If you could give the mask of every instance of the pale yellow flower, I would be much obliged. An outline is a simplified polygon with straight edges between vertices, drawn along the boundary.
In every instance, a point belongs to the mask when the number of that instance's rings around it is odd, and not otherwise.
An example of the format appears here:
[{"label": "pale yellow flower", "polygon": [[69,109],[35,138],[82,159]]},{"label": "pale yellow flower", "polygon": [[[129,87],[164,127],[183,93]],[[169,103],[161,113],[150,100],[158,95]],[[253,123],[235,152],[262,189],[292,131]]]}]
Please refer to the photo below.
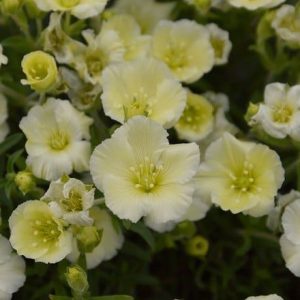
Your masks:
[{"label": "pale yellow flower", "polygon": [[211,144],[206,151],[204,163],[202,163],[196,179],[198,182],[198,189],[201,189],[203,193],[209,196],[212,202],[226,211],[229,210],[233,213],[237,213],[242,212],[256,217],[268,214],[274,205],[274,198],[282,184],[284,179],[284,171],[282,167],[280,159],[276,152],[264,145],[253,143],[240,141],[230,134],[226,132],[223,136]]},{"label": "pale yellow flower", "polygon": [[[99,244],[90,252],[85,254],[86,257],[87,267],[89,269],[95,268],[97,266],[103,261],[109,260],[116,255],[118,250],[121,248],[124,241],[123,235],[119,228],[115,227],[115,224],[113,224],[112,218],[106,210],[97,207],[93,207],[90,211],[91,216],[97,229],[103,230],[101,240]],[[67,258],[72,262],[76,262],[80,255],[77,244],[74,238],[72,251]]]},{"label": "pale yellow flower", "polygon": [[176,123],[184,109],[186,101],[186,92],[178,81],[172,75],[166,66],[161,62],[152,58],[143,58],[131,62],[127,62],[110,66],[103,72],[102,82],[103,92],[102,97],[102,102],[105,114],[118,122],[123,123],[128,119],[136,115],[144,115],[158,122],[168,129]]},{"label": "pale yellow flower", "polygon": [[14,253],[12,253],[12,249],[7,239],[0,234],[0,300],[9,300],[12,298],[12,294],[14,293],[24,284],[26,276],[25,275],[25,263],[23,259],[19,256]]},{"label": "pale yellow flower", "polygon": [[198,169],[200,156],[198,147],[195,143],[169,145],[167,137],[167,131],[159,124],[143,116],[137,116],[132,118],[120,128],[115,131],[111,138],[96,147],[91,157],[90,167],[93,180],[97,188],[104,192],[105,202],[112,212],[122,219],[128,219],[135,223],[144,216],[149,223],[155,224],[178,221],[191,205],[194,191],[194,186],[191,181]]},{"label": "pale yellow flower", "polygon": [[22,69],[28,79],[24,79],[20,81],[24,85],[30,85],[32,89],[33,89],[39,92],[45,92],[49,90],[54,87],[58,80],[58,73],[57,66],[55,60],[52,56],[45,52],[41,51],[34,51],[24,56],[22,63]]},{"label": "pale yellow flower", "polygon": [[193,93],[188,91],[187,103],[182,115],[179,120],[175,126],[176,131],[180,139],[184,139],[188,141],[195,142],[202,140],[206,137],[212,132],[214,123],[214,108],[212,104],[204,97]]},{"label": "pale yellow flower", "polygon": [[29,111],[28,115],[21,120],[20,127],[26,136],[27,140],[25,147],[28,154],[27,163],[36,177],[42,178],[48,180],[56,180],[65,174],[69,174],[74,170],[78,172],[88,171],[88,162],[90,155],[90,137],[89,128],[93,120],[77,110],[67,101],[51,98],[44,104],[35,106]]},{"label": "pale yellow flower", "polygon": [[101,13],[104,9],[108,1],[109,0],[34,0],[39,9],[46,11],[54,11],[69,12],[73,15],[80,19],[84,19],[88,18],[93,17]]},{"label": "pale yellow flower", "polygon": [[114,15],[104,22],[102,28],[103,31],[112,30],[116,32],[121,40],[125,49],[124,58],[126,60],[131,60],[136,59],[140,57],[143,57],[149,54],[150,48],[151,37],[147,35],[142,35],[141,30],[138,24],[134,18],[130,15],[124,14]]},{"label": "pale yellow flower", "polygon": [[154,0],[118,0],[114,6],[113,6],[112,10],[118,13],[124,14],[128,14],[133,16],[139,24],[142,31],[142,33],[151,33],[158,22],[161,20],[169,19],[175,3],[173,2],[164,3],[158,2]]},{"label": "pale yellow flower", "polygon": [[9,224],[11,232],[10,241],[13,248],[17,251],[19,255],[24,255],[25,257],[33,259],[38,262],[51,263],[55,263],[62,260],[71,252],[72,246],[72,234],[68,231],[65,230],[64,225],[52,212],[49,206],[45,202],[37,200],[32,200],[19,205],[12,214],[9,220]]},{"label": "pale yellow flower", "polygon": [[236,7],[241,8],[241,7],[245,8],[249,10],[253,10],[261,8],[271,8],[276,6],[286,1],[287,0],[228,0],[229,4]]},{"label": "pale yellow flower", "polygon": [[154,30],[152,42],[152,53],[154,57],[164,62],[169,68],[175,77],[179,80],[187,83],[191,83],[200,79],[203,75],[211,70],[214,64],[214,50],[210,42],[210,38],[208,30],[203,26],[191,20],[180,20],[176,22],[166,21],[161,21]]}]

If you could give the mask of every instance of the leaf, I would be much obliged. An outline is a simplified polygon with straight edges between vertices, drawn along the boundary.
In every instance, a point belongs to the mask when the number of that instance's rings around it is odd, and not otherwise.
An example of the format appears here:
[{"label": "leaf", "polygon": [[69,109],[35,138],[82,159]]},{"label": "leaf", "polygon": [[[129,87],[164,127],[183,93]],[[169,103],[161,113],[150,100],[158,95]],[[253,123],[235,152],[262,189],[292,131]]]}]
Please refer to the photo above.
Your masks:
[{"label": "leaf", "polygon": [[5,141],[0,144],[0,154],[1,156],[4,152],[5,153],[20,142],[23,138],[23,134],[21,133],[17,133],[12,135],[11,135],[6,138]]},{"label": "leaf", "polygon": [[155,248],[155,241],[152,232],[142,223],[131,224],[130,230],[136,233],[142,237],[145,240],[152,250]]},{"label": "leaf", "polygon": [[24,151],[23,149],[17,151],[16,152],[9,156],[8,162],[7,165],[7,173],[13,173],[14,171],[14,166],[19,158],[20,158]]},{"label": "leaf", "polygon": [[89,300],[134,300],[134,298],[130,296],[122,295],[114,295],[112,296],[107,296],[91,297],[87,299]]}]

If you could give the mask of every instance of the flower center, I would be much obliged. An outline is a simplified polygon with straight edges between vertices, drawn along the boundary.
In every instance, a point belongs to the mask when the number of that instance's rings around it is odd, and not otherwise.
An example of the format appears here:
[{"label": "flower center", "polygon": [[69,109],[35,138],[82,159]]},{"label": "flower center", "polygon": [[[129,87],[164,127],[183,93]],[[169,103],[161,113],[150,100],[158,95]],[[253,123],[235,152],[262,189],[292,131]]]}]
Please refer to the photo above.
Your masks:
[{"label": "flower center", "polygon": [[198,96],[196,100],[188,99],[188,102],[180,119],[178,125],[182,127],[188,127],[193,129],[194,130],[198,130],[202,127],[206,125],[213,117],[213,107],[205,98]]},{"label": "flower center", "polygon": [[281,21],[280,26],[284,28],[288,28],[290,31],[295,32],[300,32],[300,22],[298,18],[295,15],[291,14],[287,16]]},{"label": "flower center", "polygon": [[223,57],[224,49],[224,41],[220,39],[215,38],[211,38],[210,41],[214,49],[215,55],[217,58],[221,58]]},{"label": "flower center", "polygon": [[89,74],[92,76],[95,76],[101,73],[105,65],[106,65],[105,60],[103,54],[99,49],[97,52],[93,53],[91,53],[87,56],[86,61],[87,66]]},{"label": "flower center", "polygon": [[231,189],[244,193],[252,190],[255,184],[255,178],[253,170],[253,164],[252,164],[245,160],[243,168],[240,173],[235,176],[232,176],[232,180]]},{"label": "flower center", "polygon": [[83,210],[82,201],[82,195],[78,191],[72,190],[71,190],[67,199],[63,199],[62,202],[63,207],[68,211],[74,212]]},{"label": "flower center", "polygon": [[288,123],[290,120],[293,114],[293,109],[289,106],[285,104],[281,104],[273,108],[273,114],[272,116],[274,121],[280,123]]},{"label": "flower center", "polygon": [[49,145],[51,149],[56,151],[60,151],[66,148],[69,144],[69,139],[68,135],[64,132],[60,130],[58,130],[51,134],[49,141]]},{"label": "flower center", "polygon": [[64,7],[67,8],[71,8],[75,6],[80,3],[80,0],[58,0],[59,4]]},{"label": "flower center", "polygon": [[183,41],[181,43],[177,45],[178,44],[174,45],[173,43],[169,43],[167,47],[167,52],[164,57],[163,59],[165,62],[171,69],[176,70],[181,70],[187,64],[187,60],[191,60],[193,58],[189,55],[187,55],[186,49],[186,45]]},{"label": "flower center", "polygon": [[130,172],[131,172],[133,176],[133,180],[136,188],[143,191],[147,193],[151,192],[158,184],[158,180],[162,170],[163,170],[163,166],[161,165],[154,165],[149,158],[149,157],[146,156],[142,162],[138,165],[135,167],[130,167]]},{"label": "flower center", "polygon": [[[59,226],[52,218],[48,217],[44,218],[42,218],[33,220],[32,223],[33,236],[37,237],[42,243],[46,243],[51,242],[58,239],[61,233]],[[32,246],[36,247],[39,244],[35,241]]]},{"label": "flower center", "polygon": [[48,74],[48,69],[46,65],[41,63],[36,63],[29,69],[29,73],[30,77],[34,80],[42,80],[46,78]]},{"label": "flower center", "polygon": [[[143,115],[147,117],[151,116],[152,112],[152,103],[148,102],[150,97],[143,87],[140,87],[139,91],[134,93],[131,101],[129,105],[123,107],[124,111],[124,115],[126,120],[136,115]],[[125,98],[129,98],[128,93],[127,95],[126,93]]]}]

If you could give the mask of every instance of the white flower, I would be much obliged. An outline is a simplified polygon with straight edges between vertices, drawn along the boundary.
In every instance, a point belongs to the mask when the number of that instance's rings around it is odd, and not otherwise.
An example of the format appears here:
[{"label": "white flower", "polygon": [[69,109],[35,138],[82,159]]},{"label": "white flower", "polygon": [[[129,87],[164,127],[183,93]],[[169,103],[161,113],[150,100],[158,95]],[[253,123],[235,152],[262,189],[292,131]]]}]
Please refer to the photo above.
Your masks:
[{"label": "white flower", "polygon": [[35,106],[29,111],[28,115],[21,120],[20,127],[28,139],[25,146],[28,156],[27,163],[36,177],[42,178],[48,180],[56,180],[65,174],[68,175],[74,170],[78,172],[88,171],[88,162],[90,155],[90,140],[89,128],[93,120],[78,111],[67,101],[51,98],[44,104]]},{"label": "white flower", "polygon": [[171,12],[174,7],[175,2],[164,3],[160,3],[154,0],[118,0],[112,9],[117,13],[126,14],[132,15],[136,20],[139,24],[142,31],[142,33],[151,33],[156,25],[160,20],[169,19],[171,14]]},{"label": "white flower", "polygon": [[276,12],[276,14],[273,20],[272,25],[278,36],[284,40],[293,44],[294,45],[300,45],[300,29],[299,18],[296,12],[296,10],[294,6],[290,5],[282,5]]},{"label": "white flower", "polygon": [[300,140],[300,85],[296,85],[292,87],[281,83],[273,83],[266,86],[264,96],[264,103],[260,103],[258,112],[254,115],[250,121],[250,125],[254,125],[258,124],[271,136],[277,138],[282,139],[288,136],[296,140]]},{"label": "white flower", "polygon": [[249,10],[253,10],[261,8],[269,8],[274,7],[286,1],[284,0],[228,0],[229,4],[236,7],[241,8],[241,7],[245,8]]},{"label": "white flower", "polygon": [[7,239],[0,234],[0,300],[9,300],[12,298],[12,294],[16,292],[23,285],[25,281],[25,263],[23,259],[19,256],[13,253],[12,254],[12,249]]},{"label": "white flower", "polygon": [[91,225],[93,222],[89,215],[89,209],[93,206],[94,202],[94,194],[95,190],[89,185],[85,184],[79,180],[74,178],[63,178],[62,179],[52,182],[51,183],[48,190],[41,199],[42,200],[46,201],[53,212],[58,218],[62,218],[67,222],[71,224],[86,225]]},{"label": "white flower", "polygon": [[156,224],[179,220],[191,205],[194,191],[194,187],[191,181],[199,167],[199,150],[196,144],[185,144],[169,145],[166,131],[158,124],[140,115],[131,119],[114,133],[112,137],[96,147],[92,155],[90,165],[93,180],[99,190],[104,192],[106,204],[112,212],[122,219],[126,219],[136,222],[144,216],[150,222]]},{"label": "white flower", "polygon": [[286,206],[288,205],[297,199],[300,199],[300,192],[299,192],[295,190],[291,190],[288,194],[283,195],[279,195],[278,198],[276,206],[273,210],[269,213],[267,221],[267,225],[271,230],[275,231],[280,228],[279,227],[281,224],[281,220],[282,214]]},{"label": "white flower", "polygon": [[210,41],[213,47],[215,55],[215,65],[222,65],[227,63],[228,62],[228,58],[232,47],[232,44],[229,38],[229,34],[227,31],[223,30],[213,23],[206,25],[206,27],[208,30],[210,37]]},{"label": "white flower", "polygon": [[8,58],[3,54],[3,48],[1,44],[0,45],[0,69],[2,64],[3,65],[4,64],[5,66],[8,62]]},{"label": "white flower", "polygon": [[72,234],[64,228],[64,223],[55,216],[48,205],[45,202],[37,200],[33,200],[24,202],[15,209],[9,219],[9,225],[11,232],[10,241],[13,248],[17,251],[19,255],[24,255],[25,257],[33,259],[38,262],[49,263],[55,263],[62,260],[71,252],[72,246]]},{"label": "white flower", "polygon": [[3,142],[9,131],[9,129],[8,125],[6,121],[8,117],[7,102],[7,101],[6,97],[2,94],[0,94],[0,143]]},{"label": "white flower", "polygon": [[280,237],[280,244],[283,257],[286,263],[286,267],[296,276],[300,277],[300,197],[299,197],[288,205],[285,209],[282,218],[282,225],[284,230],[284,234]]},{"label": "white flower", "polygon": [[39,9],[46,11],[60,11],[64,12],[65,11],[69,12],[73,15],[80,19],[84,19],[96,16],[102,12],[107,4],[108,0],[34,0]]},{"label": "white flower", "polygon": [[240,141],[230,134],[226,132],[221,138],[211,144],[206,151],[204,163],[201,164],[200,169],[197,175],[198,185],[198,189],[201,189],[203,194],[208,195],[213,203],[221,207],[225,211],[229,210],[233,213],[237,213],[241,212],[257,217],[267,214],[274,207],[274,198],[284,179],[284,172],[279,157],[276,152],[264,145]]},{"label": "white flower", "polygon": [[270,294],[272,295],[258,296],[252,296],[245,299],[246,300],[283,300],[283,298],[275,294]]},{"label": "white flower", "polygon": [[[90,214],[94,221],[94,224],[98,229],[103,230],[102,237],[99,245],[94,248],[92,252],[86,254],[87,269],[91,269],[99,265],[103,261],[108,260],[115,256],[122,245],[124,240],[122,233],[119,228],[116,228],[109,213],[105,210],[97,207],[93,207],[90,211]],[[66,257],[72,262],[76,262],[80,254],[75,239],[73,242],[73,249],[71,253]]]},{"label": "white flower", "polygon": [[205,27],[190,20],[180,20],[176,22],[166,21],[161,21],[154,30],[152,42],[152,53],[154,57],[161,60],[166,64],[177,79],[184,82],[191,83],[201,78],[203,75],[211,70],[214,64],[214,50],[210,42],[210,39],[208,31]]},{"label": "white flower", "polygon": [[186,102],[186,92],[182,87],[180,83],[175,80],[166,66],[161,62],[151,58],[143,58],[138,60],[114,65],[110,66],[103,71],[102,84],[103,89],[102,100],[103,108],[106,115],[119,122],[124,123],[128,119],[136,115],[144,115],[156,121],[161,124],[166,128],[170,128],[176,123],[184,109]]},{"label": "white flower", "polygon": [[136,59],[140,57],[143,57],[149,54],[150,48],[151,37],[147,35],[142,35],[141,30],[138,24],[134,18],[130,15],[124,14],[119,15],[114,15],[104,22],[102,27],[102,31],[111,30],[115,31],[118,35],[122,42],[125,49],[124,60],[131,60]]},{"label": "white flower", "polygon": [[187,103],[182,115],[179,120],[175,126],[175,129],[180,139],[184,139],[188,141],[195,142],[202,140],[208,136],[213,130],[214,122],[214,108],[212,104],[204,97],[193,93],[188,91]]},{"label": "white flower", "polygon": [[93,31],[88,29],[82,32],[82,34],[88,45],[83,47],[84,49],[81,54],[74,58],[74,62],[73,63],[75,68],[83,80],[94,85],[98,84],[101,85],[101,81],[102,71],[110,64],[123,61],[123,57],[125,52],[124,46],[119,36],[116,31],[110,30],[103,30],[96,36]]}]

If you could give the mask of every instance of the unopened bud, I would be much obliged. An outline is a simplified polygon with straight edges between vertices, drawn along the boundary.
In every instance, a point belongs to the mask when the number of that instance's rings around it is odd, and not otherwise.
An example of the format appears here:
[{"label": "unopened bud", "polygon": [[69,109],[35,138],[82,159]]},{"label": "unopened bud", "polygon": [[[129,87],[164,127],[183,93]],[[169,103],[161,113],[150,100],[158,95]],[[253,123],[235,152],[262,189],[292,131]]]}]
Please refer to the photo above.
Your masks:
[{"label": "unopened bud", "polygon": [[77,241],[80,252],[85,253],[89,253],[93,251],[100,243],[102,238],[102,235],[103,231],[98,229],[94,226],[85,226],[87,227],[82,227],[77,234]]},{"label": "unopened bud", "polygon": [[36,183],[33,174],[29,171],[24,170],[26,171],[21,171],[17,173],[14,179],[15,183],[20,191],[24,194],[26,194],[30,191],[34,189],[36,187]]},{"label": "unopened bud", "polygon": [[67,282],[70,287],[74,292],[75,294],[79,295],[83,295],[88,291],[89,287],[87,276],[86,272],[80,267],[80,266],[76,265],[75,266],[69,267],[68,266],[67,271],[65,274]]},{"label": "unopened bud", "polygon": [[190,256],[199,257],[203,257],[207,254],[209,247],[209,241],[202,236],[198,235],[188,241],[186,245],[186,253],[190,255]]}]

